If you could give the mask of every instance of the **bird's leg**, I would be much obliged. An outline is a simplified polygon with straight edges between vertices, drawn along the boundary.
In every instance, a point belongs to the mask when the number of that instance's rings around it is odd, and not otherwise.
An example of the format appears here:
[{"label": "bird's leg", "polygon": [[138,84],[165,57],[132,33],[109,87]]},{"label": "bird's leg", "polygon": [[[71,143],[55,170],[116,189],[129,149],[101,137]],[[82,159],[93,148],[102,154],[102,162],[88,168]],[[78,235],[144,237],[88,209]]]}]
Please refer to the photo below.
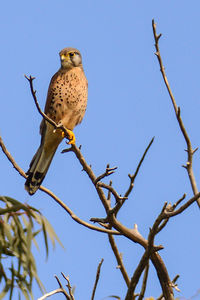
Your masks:
[{"label": "bird's leg", "polygon": [[67,135],[67,137],[69,140],[68,144],[75,144],[76,139],[75,136],[75,135],[72,130],[66,128],[66,126],[65,128],[61,122],[56,126],[60,127],[60,128],[62,131],[61,134],[64,139],[66,136],[65,132],[62,130],[62,128],[63,126],[67,132],[68,137]]},{"label": "bird's leg", "polygon": [[[69,142],[66,144],[73,144],[74,145],[76,140],[75,135],[76,134],[72,133],[74,132],[68,129],[66,129],[68,136]],[[65,134],[62,130],[62,136],[65,137]]]}]

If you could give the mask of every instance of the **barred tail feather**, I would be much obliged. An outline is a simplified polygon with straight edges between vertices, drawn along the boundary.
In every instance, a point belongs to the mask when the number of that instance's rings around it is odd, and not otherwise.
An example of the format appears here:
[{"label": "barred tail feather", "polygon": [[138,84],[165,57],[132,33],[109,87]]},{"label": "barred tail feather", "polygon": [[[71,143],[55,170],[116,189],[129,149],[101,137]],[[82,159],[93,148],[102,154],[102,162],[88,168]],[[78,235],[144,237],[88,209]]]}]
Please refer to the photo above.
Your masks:
[{"label": "barred tail feather", "polygon": [[52,148],[51,150],[45,151],[43,145],[41,145],[34,156],[31,162],[30,167],[27,173],[28,177],[25,183],[25,188],[28,192],[32,196],[38,189],[44,179],[57,148],[57,146]]}]

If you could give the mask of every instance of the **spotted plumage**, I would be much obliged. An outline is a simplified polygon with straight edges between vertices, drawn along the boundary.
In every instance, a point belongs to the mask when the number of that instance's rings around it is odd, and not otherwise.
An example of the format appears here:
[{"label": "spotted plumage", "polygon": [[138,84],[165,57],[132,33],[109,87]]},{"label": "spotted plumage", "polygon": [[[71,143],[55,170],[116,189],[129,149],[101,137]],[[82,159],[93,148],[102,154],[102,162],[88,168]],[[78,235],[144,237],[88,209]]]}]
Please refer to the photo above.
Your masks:
[{"label": "spotted plumage", "polygon": [[[60,53],[61,67],[58,71],[52,78],[49,86],[45,108],[45,114],[58,124],[62,124],[69,132],[72,139],[69,143],[75,143],[75,138],[72,131],[76,125],[78,125],[82,120],[84,116],[86,108],[88,87],[87,80],[85,76],[82,64],[82,60],[80,52],[74,48],[65,48]],[[55,131],[52,125],[43,119],[40,126],[41,139],[41,143],[39,148],[32,160],[27,174],[28,176],[25,185],[26,189],[30,195],[33,195],[37,190],[41,184],[46,174],[58,146],[63,138],[61,130],[58,129]]]}]

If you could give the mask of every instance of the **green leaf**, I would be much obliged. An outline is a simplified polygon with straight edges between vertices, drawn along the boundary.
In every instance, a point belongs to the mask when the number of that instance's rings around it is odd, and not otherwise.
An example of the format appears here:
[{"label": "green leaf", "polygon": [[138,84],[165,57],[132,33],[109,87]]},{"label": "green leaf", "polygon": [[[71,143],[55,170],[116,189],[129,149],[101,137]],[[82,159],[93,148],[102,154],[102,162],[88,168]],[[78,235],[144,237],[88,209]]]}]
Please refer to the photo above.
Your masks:
[{"label": "green leaf", "polygon": [[31,251],[32,236],[32,226],[31,222],[29,222],[27,228],[27,256],[30,257]]},{"label": "green leaf", "polygon": [[21,287],[19,286],[20,289],[24,296],[26,300],[29,300],[30,299],[28,293],[24,287],[22,285]]},{"label": "green leaf", "polygon": [[[39,246],[36,239],[33,237],[32,240],[38,251],[39,251]],[[41,231],[41,230],[40,229],[40,231]],[[34,234],[33,235],[34,237]]]},{"label": "green leaf", "polygon": [[10,197],[4,196],[0,196],[0,200],[1,200],[6,203],[9,202],[14,205],[22,205],[22,203]]},{"label": "green leaf", "polygon": [[43,216],[43,221],[44,219],[45,226],[47,233],[48,233],[53,245],[54,248],[55,246],[55,240],[57,240],[57,241],[64,250],[64,247],[62,243],[59,239],[52,226],[47,219]]},{"label": "green leaf", "polygon": [[5,223],[3,224],[3,228],[5,235],[7,238],[10,244],[11,246],[13,242],[13,237],[11,233],[11,228],[9,224]]},{"label": "green leaf", "polygon": [[3,290],[0,294],[0,300],[4,298],[8,292],[10,287],[10,282],[11,281],[7,280],[6,284]]},{"label": "green leaf", "polygon": [[10,293],[9,300],[12,300],[13,291],[14,287],[14,274],[13,269],[14,271],[13,264],[12,262],[11,269],[10,268],[12,275],[10,287]]},{"label": "green leaf", "polygon": [[46,251],[46,260],[48,257],[48,242],[46,230],[45,223],[42,219],[42,229],[45,243]]},{"label": "green leaf", "polygon": [[42,293],[45,293],[46,291],[44,286],[40,280],[36,272],[35,271],[34,276],[39,287]]}]

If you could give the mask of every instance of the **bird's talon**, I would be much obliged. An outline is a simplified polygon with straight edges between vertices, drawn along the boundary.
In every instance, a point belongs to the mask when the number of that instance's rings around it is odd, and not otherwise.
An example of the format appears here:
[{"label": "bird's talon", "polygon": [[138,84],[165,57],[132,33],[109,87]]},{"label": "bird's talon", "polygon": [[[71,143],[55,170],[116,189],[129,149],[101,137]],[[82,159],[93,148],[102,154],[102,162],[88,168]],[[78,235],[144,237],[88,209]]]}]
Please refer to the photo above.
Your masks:
[{"label": "bird's talon", "polygon": [[68,129],[67,130],[69,142],[66,144],[70,144],[68,145],[73,144],[74,145],[76,140],[75,137],[74,133],[72,133],[74,132]]}]

